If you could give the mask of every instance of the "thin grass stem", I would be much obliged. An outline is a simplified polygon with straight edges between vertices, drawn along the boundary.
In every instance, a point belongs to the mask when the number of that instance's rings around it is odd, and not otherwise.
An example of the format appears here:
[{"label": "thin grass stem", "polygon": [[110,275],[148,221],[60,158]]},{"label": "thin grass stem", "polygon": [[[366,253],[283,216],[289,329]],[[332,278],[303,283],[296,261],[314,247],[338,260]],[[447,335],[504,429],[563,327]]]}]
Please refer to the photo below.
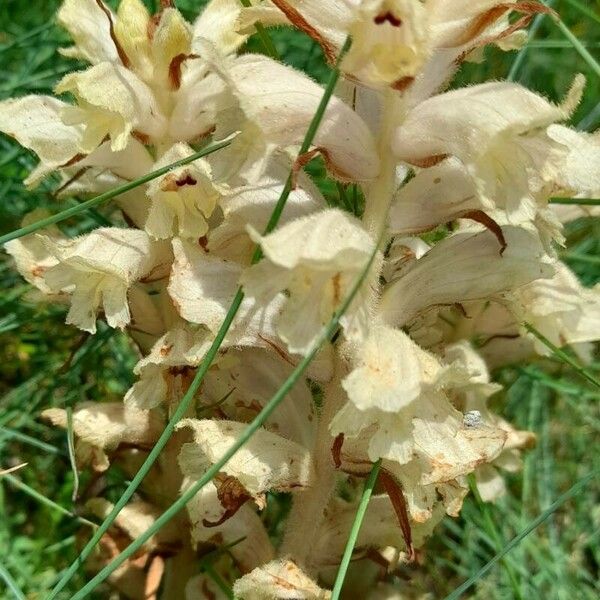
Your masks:
[{"label": "thin grass stem", "polygon": [[359,504],[346,545],[342,559],[336,578],[332,592],[331,600],[338,600],[342,589],[352,555],[358,536],[367,508],[374,487],[381,467],[381,458],[373,466],[364,486],[362,495]]},{"label": "thin grass stem", "polygon": [[235,600],[234,594],[232,590],[217,572],[212,565],[207,563],[204,567],[204,570],[208,577],[216,584],[226,597],[230,600]]},{"label": "thin grass stem", "polygon": [[553,204],[564,205],[571,205],[594,206],[600,206],[600,199],[578,198],[562,198],[556,197],[550,199],[549,203]]},{"label": "thin grass stem", "polygon": [[535,519],[523,530],[506,544],[503,549],[499,552],[484,566],[450,594],[446,596],[443,600],[456,600],[461,597],[463,593],[469,589],[478,581],[482,578],[505,556],[517,546],[532,532],[551,516],[560,507],[566,502],[581,492],[591,480],[598,472],[594,471],[573,485],[568,491],[563,494]]},{"label": "thin grass stem", "polygon": [[569,4],[600,25],[600,15],[599,15],[591,9],[586,6],[577,0],[564,0]]},{"label": "thin grass stem", "polygon": [[10,241],[30,234],[41,229],[63,221],[73,216],[80,214],[93,207],[145,184],[167,173],[173,169],[183,166],[226,147],[231,144],[232,138],[208,146],[190,156],[153,171],[142,177],[122,185],[54,215],[35,222],[0,237],[0,246]]},{"label": "thin grass stem", "polygon": [[[279,54],[274,44],[265,27],[260,22],[256,22],[254,25],[257,34],[264,48],[267,55],[276,60],[280,60]],[[240,2],[243,6],[248,8],[252,6],[251,0],[240,0]]]},{"label": "thin grass stem", "polygon": [[5,583],[8,589],[17,600],[26,600],[26,596],[22,592],[13,578],[6,568],[0,563],[0,577]]},{"label": "thin grass stem", "polygon": [[552,19],[558,28],[567,39],[582,58],[597,76],[600,77],[600,65],[592,55],[557,15],[553,13]]},{"label": "thin grass stem", "polygon": [[565,352],[555,345],[530,323],[524,322],[523,325],[527,331],[533,335],[554,354],[557,358],[570,366],[584,378],[598,388],[600,388],[600,382],[591,373]]},{"label": "thin grass stem", "polygon": [[22,491],[40,503],[64,515],[75,519],[83,524],[96,528],[96,524],[72,512],[48,498],[20,480],[12,475],[6,474],[1,477],[1,480],[5,480],[18,489]]}]

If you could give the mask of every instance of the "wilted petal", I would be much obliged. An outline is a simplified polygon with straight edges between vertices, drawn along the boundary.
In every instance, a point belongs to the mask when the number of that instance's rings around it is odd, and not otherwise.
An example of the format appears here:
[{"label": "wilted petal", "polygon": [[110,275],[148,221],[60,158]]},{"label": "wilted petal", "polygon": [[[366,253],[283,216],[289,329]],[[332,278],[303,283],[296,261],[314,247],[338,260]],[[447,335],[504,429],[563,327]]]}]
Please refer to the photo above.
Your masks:
[{"label": "wilted petal", "polygon": [[247,600],[284,599],[295,600],[326,600],[331,597],[331,593],[322,589],[299,568],[295,563],[288,559],[278,559],[255,569],[235,582],[233,590],[237,597]]},{"label": "wilted petal", "polygon": [[65,103],[50,96],[26,96],[22,98],[6,100],[0,103],[0,130],[10,136],[15,138],[20,144],[36,153],[40,159],[40,163],[24,182],[28,185],[36,185],[43,178],[53,171],[69,162],[81,151],[82,135],[82,127],[63,124],[61,117],[62,112],[70,107]]},{"label": "wilted petal", "polygon": [[64,291],[73,294],[70,310],[66,322],[95,333],[97,312],[101,306],[111,327],[122,328],[128,324],[130,319],[126,290],[136,281],[145,276],[161,276],[171,261],[168,245],[152,242],[145,232],[136,230],[112,228],[102,228],[79,238],[58,243],[50,238],[43,238],[48,249],[58,260],[58,264],[46,272],[46,283],[55,292]]},{"label": "wilted petal", "polygon": [[134,74],[124,67],[110,63],[100,63],[85,71],[66,75],[55,88],[57,93],[72,92],[78,103],[78,107],[70,106],[63,109],[62,116],[64,122],[73,125],[84,125],[84,134],[81,146],[84,152],[91,152],[99,146],[107,135],[111,138],[111,149],[118,152],[126,147],[130,136],[134,131],[151,138],[159,138],[165,133],[166,121],[150,88]]},{"label": "wilted petal", "polygon": [[[86,402],[77,406],[73,412],[73,429],[76,440],[76,454],[79,460],[84,463],[90,463],[96,470],[103,471],[109,467],[107,453],[116,450],[119,445],[123,443],[136,446],[147,447],[152,445],[158,438],[164,427],[163,419],[157,414],[149,411],[144,411],[131,407],[127,407],[121,403],[104,403]],[[65,410],[54,408],[43,411],[42,416],[56,426],[67,429],[67,414]]]},{"label": "wilted petal", "polygon": [[[262,505],[265,492],[270,490],[285,491],[299,490],[310,486],[314,475],[310,452],[300,445],[263,429],[254,434],[222,468],[222,472],[238,480],[247,491]],[[221,421],[186,419],[177,427],[192,429],[194,442],[184,444],[180,453],[179,462],[184,475],[198,479],[210,465],[218,461],[235,443],[248,425],[231,421]]]},{"label": "wilted petal", "polygon": [[110,32],[110,18],[114,19],[114,15],[108,6],[104,5],[106,12],[99,6],[97,0],[65,0],[57,14],[58,23],[68,31],[76,44],[72,47],[61,50],[62,54],[73,58],[82,59],[93,64],[104,62],[119,62],[119,56]]}]

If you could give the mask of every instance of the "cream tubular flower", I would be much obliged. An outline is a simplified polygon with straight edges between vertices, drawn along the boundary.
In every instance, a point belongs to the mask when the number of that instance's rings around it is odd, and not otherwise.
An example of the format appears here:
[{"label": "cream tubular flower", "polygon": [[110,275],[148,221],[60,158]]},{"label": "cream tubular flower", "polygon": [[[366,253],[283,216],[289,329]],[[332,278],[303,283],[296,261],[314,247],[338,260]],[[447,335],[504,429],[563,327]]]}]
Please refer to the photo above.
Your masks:
[{"label": "cream tubular flower", "polygon": [[[190,164],[171,171],[162,177],[152,181],[148,187],[147,194],[151,202],[145,226],[147,233],[157,239],[166,239],[178,235],[184,238],[198,239],[206,235],[209,227],[207,221],[215,208],[220,195],[211,180],[210,167],[206,161],[200,159]],[[176,144],[161,157],[153,168],[157,169],[192,155],[194,150],[185,144]]]},{"label": "cream tubular flower", "polygon": [[281,599],[298,600],[327,600],[331,597],[331,593],[322,589],[291,560],[279,559],[268,563],[254,570],[236,581],[233,590],[237,597],[247,600],[277,600]]},{"label": "cream tubular flower", "polygon": [[[558,262],[554,265],[555,275],[550,279],[540,279],[516,291],[513,296],[514,300],[513,309],[519,322],[523,320],[530,323],[556,346],[574,345],[585,357],[590,353],[586,343],[600,340],[600,285],[590,288],[584,288],[573,272],[563,263]],[[536,338],[534,344],[536,352],[543,355],[548,355],[551,351]]]},{"label": "cream tubular flower", "polygon": [[89,153],[98,147],[106,136],[110,137],[112,151],[123,150],[127,145],[130,135],[135,132],[151,139],[160,139],[166,132],[167,123],[150,88],[133,73],[124,67],[110,63],[100,63],[85,71],[66,75],[55,88],[57,93],[72,92],[79,105],[63,108],[62,117],[66,124],[83,126],[84,134],[81,143],[82,150]]},{"label": "cream tubular flower", "polygon": [[144,277],[158,277],[171,262],[168,246],[152,242],[146,233],[141,231],[115,228],[102,228],[82,237],[67,241],[56,242],[49,238],[45,238],[48,249],[58,259],[58,264],[46,272],[45,279],[49,287],[56,292],[63,291],[72,294],[70,311],[67,316],[67,322],[91,333],[96,331],[97,310],[102,309],[110,327],[123,328],[130,322],[130,315],[127,296],[129,287]]},{"label": "cream tubular flower", "polygon": [[[158,438],[164,426],[163,420],[158,414],[125,406],[121,403],[104,403],[86,402],[77,406],[73,413],[73,428],[76,439],[76,455],[81,464],[90,464],[96,471],[105,471],[109,465],[108,454],[117,449],[120,444],[130,444],[144,448],[151,447]],[[67,415],[65,410],[53,408],[43,412],[42,417],[57,426],[67,429]]]},{"label": "cream tubular flower", "polygon": [[[236,166],[241,165],[249,181],[256,182],[265,171],[272,155],[277,149],[293,151],[299,147],[320,102],[323,92],[320,86],[303,74],[263,56],[255,55],[244,55],[230,61],[221,61],[219,68],[232,93],[229,107],[222,107],[222,119],[214,135],[221,138],[237,130],[242,132],[230,148],[219,154],[219,159],[233,163],[226,166],[231,174]],[[368,181],[377,176],[379,169],[379,159],[371,132],[359,116],[346,104],[334,96],[330,100],[313,143],[314,148],[321,153],[331,173],[343,181]]]},{"label": "cream tubular flower", "polygon": [[342,68],[347,74],[368,85],[379,86],[389,86],[400,90],[412,81],[427,58],[429,37],[426,6],[418,0],[364,0],[356,7],[353,22],[349,29],[353,42],[348,54],[344,57]]},{"label": "cream tubular flower", "polygon": [[537,235],[522,228],[509,226],[501,228],[507,247],[501,255],[497,238],[489,231],[475,232],[471,231],[456,233],[436,244],[431,250],[401,273],[397,280],[391,282],[385,289],[381,300],[380,311],[385,320],[398,326],[403,326],[423,311],[434,306],[447,305],[478,299],[486,299],[503,292],[509,291],[537,279],[551,276],[552,269]]},{"label": "cream tubular flower", "polygon": [[27,186],[36,186],[41,180],[52,172],[68,163],[82,151],[83,128],[79,126],[72,126],[64,124],[61,119],[63,112],[69,108],[68,104],[49,96],[27,96],[22,98],[7,100],[0,103],[0,131],[16,139],[20,144],[36,153],[40,160],[40,164],[30,174],[25,181]]},{"label": "cream tubular flower", "polygon": [[[264,237],[252,232],[253,239],[261,245],[265,258],[260,264],[251,267],[244,272],[240,280],[249,296],[260,302],[267,302],[284,289],[290,293],[277,322],[277,331],[292,353],[304,354],[309,351],[315,338],[345,297],[368,260],[373,248],[374,242],[356,219],[337,209],[331,209],[293,221]],[[360,323],[366,316],[362,314],[360,296],[346,314],[345,321],[346,327],[355,319]]]},{"label": "cream tubular flower", "polygon": [[510,221],[517,222],[535,217],[535,197],[545,183],[551,180],[556,173],[566,149],[551,138],[545,130],[553,123],[567,118],[579,100],[583,81],[577,77],[573,87],[563,105],[557,106],[517,84],[505,82],[486,83],[448,92],[428,99],[414,107],[395,133],[393,149],[399,159],[418,166],[430,166],[448,156],[454,156],[460,159],[475,181],[479,195],[489,208],[499,207],[505,210]]},{"label": "cream tubular flower", "polygon": [[[246,492],[235,492],[247,499],[252,497],[261,509],[266,505],[265,495],[269,490],[278,491],[302,490],[310,486],[314,475],[310,452],[302,446],[263,429],[256,433],[223,467],[222,472],[229,478],[233,478]],[[247,426],[244,422],[186,419],[178,425],[179,429],[192,429],[193,441],[183,445],[179,457],[179,463],[185,476],[199,479],[209,465],[218,461],[235,442]],[[224,508],[236,510],[238,506],[228,507],[225,502]],[[225,481],[222,485],[231,485],[232,481]]]}]

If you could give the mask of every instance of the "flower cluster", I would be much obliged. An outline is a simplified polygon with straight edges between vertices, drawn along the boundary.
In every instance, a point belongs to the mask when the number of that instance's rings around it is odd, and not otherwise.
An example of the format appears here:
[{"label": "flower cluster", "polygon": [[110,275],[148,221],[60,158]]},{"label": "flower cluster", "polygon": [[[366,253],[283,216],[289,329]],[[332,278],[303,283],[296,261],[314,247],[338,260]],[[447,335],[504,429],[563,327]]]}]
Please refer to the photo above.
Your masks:
[{"label": "flower cluster", "polygon": [[[519,468],[519,451],[535,440],[491,412],[486,401],[499,390],[487,369],[547,351],[521,327],[528,321],[556,345],[574,344],[584,359],[600,332],[600,289],[584,289],[555,253],[565,215],[549,206],[549,197],[593,197],[600,193],[600,138],[565,127],[585,84],[579,76],[558,105],[514,83],[499,81],[444,92],[462,62],[482,59],[487,44],[514,50],[525,40],[524,28],[541,3],[488,0],[260,0],[242,4],[235,0],[211,0],[192,26],[168,0],[151,16],[140,0],[122,0],[115,14],[100,0],[65,0],[57,16],[75,44],[61,52],[89,63],[89,68],[66,75],[55,89],[69,100],[32,95],[0,103],[0,129],[37,154],[41,162],[25,182],[32,187],[54,172],[63,179],[59,194],[92,196],[191,156],[212,141],[231,140],[227,147],[172,170],[115,198],[120,214],[114,225],[69,240],[56,227],[5,244],[23,277],[51,300],[69,305],[67,323],[94,334],[97,319],[128,332],[141,351],[134,384],[121,403],[81,403],[73,413],[77,466],[101,473],[114,465],[133,478],[181,401],[220,330],[241,284],[245,297],[184,417],[131,501],[120,513],[87,566],[98,571],[222,458],[306,356],[313,356],[332,315],[344,307],[337,331],[262,426],[173,520],[109,577],[125,598],[155,597],[158,571],[165,598],[227,598],[213,577],[198,573],[198,559],[219,547],[211,566],[240,599],[326,598],[347,539],[363,482],[374,462],[381,461],[380,477],[354,555],[376,557],[391,573],[399,561],[410,561],[443,515],[457,516],[468,489],[465,476],[475,472],[482,496],[491,501],[503,492],[502,470]],[[242,51],[249,35],[274,25],[296,27],[314,39],[343,75],[325,110],[308,154],[297,156],[324,92],[311,78],[269,57]],[[352,212],[330,205],[302,167],[318,152],[330,176],[365,201]],[[282,493],[292,496],[291,512],[271,536],[259,514]],[[356,598],[400,598],[365,576]],[[86,502],[88,512],[103,519],[113,506],[99,494]],[[68,425],[65,411],[51,408],[43,416],[57,426]],[[280,217],[276,228],[266,227],[274,213]],[[292,186],[283,210],[279,201]]]}]

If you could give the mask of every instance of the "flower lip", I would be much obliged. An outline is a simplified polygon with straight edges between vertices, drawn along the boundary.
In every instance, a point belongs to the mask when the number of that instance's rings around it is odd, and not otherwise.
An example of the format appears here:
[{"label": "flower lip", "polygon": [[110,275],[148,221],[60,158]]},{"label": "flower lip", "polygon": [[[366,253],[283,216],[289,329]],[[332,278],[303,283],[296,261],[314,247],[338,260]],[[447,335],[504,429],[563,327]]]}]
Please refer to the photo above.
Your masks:
[{"label": "flower lip", "polygon": [[374,17],[375,24],[379,25],[383,24],[387,22],[394,27],[400,27],[403,23],[402,19],[395,16],[392,12],[388,10],[387,12],[379,14]]}]

